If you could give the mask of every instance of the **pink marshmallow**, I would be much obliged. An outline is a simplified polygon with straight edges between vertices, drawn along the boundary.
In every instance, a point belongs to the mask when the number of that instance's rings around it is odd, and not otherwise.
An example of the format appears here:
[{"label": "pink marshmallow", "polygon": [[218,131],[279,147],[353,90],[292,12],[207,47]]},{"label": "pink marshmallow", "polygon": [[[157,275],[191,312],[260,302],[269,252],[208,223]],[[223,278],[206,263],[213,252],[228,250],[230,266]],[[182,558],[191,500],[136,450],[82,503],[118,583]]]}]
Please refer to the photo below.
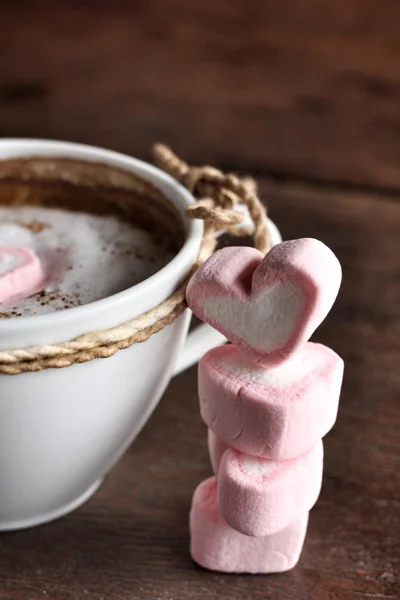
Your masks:
[{"label": "pink marshmallow", "polygon": [[202,482],[194,493],[190,515],[191,553],[193,560],[201,566],[211,570],[223,572],[262,574],[282,572],[293,568],[298,563],[306,532],[308,520],[308,513],[304,513],[299,519],[280,532],[264,537],[252,537],[246,536],[232,529],[222,518],[218,510],[217,501],[217,479],[213,477]]},{"label": "pink marshmallow", "polygon": [[253,536],[263,536],[272,534],[286,528],[311,509],[317,500],[321,489],[323,465],[323,446],[321,440],[316,446],[300,457],[286,461],[276,461],[248,456],[230,448],[223,454],[218,473],[218,499],[221,515],[231,527],[246,535]]},{"label": "pink marshmallow", "polygon": [[277,460],[295,458],[313,446],[332,428],[336,419],[344,366],[343,360],[325,345],[308,342],[302,346],[290,360],[275,368],[262,367],[243,356],[235,346],[225,346],[212,349],[201,360],[199,366],[199,394],[201,415],[209,428],[227,445],[247,454]]},{"label": "pink marshmallow", "polygon": [[245,247],[229,247],[218,251],[207,260],[191,279],[186,294],[188,305],[199,318],[207,322],[222,333],[252,359],[267,365],[278,365],[292,355],[300,345],[307,341],[329,312],[339,290],[341,279],[340,263],[330,249],[321,242],[310,237],[281,243],[273,247],[265,257],[256,249]]},{"label": "pink marshmallow", "polygon": [[16,297],[27,297],[39,291],[44,279],[42,268],[40,261],[36,254],[24,247],[12,246],[0,246],[0,303],[4,303]]}]

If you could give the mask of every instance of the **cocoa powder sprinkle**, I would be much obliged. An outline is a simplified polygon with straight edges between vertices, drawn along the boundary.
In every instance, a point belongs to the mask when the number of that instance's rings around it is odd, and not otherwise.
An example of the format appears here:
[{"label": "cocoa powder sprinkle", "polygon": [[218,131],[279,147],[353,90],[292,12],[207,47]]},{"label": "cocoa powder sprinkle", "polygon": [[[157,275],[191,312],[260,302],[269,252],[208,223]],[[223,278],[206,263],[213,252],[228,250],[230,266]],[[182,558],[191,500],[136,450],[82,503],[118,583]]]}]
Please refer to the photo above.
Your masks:
[{"label": "cocoa powder sprinkle", "polygon": [[35,220],[28,223],[22,222],[16,222],[16,224],[23,228],[24,228],[34,233],[39,233],[43,231],[43,230],[51,227],[52,226],[48,223],[42,222]]}]

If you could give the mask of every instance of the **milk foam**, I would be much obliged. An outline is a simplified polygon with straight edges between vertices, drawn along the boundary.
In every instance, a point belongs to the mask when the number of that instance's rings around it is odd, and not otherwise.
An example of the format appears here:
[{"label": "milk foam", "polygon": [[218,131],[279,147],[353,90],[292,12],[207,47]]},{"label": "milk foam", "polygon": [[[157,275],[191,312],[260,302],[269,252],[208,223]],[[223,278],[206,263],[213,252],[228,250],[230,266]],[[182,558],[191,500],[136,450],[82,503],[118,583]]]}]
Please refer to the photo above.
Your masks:
[{"label": "milk foam", "polygon": [[24,246],[34,251],[40,257],[46,277],[46,286],[44,291],[29,298],[14,300],[0,306],[0,312],[9,316],[27,316],[47,313],[89,303],[114,294],[130,287],[151,276],[171,260],[174,254],[169,247],[170,240],[155,240],[152,234],[140,228],[111,216],[100,216],[83,213],[39,207],[0,207],[0,245]]}]

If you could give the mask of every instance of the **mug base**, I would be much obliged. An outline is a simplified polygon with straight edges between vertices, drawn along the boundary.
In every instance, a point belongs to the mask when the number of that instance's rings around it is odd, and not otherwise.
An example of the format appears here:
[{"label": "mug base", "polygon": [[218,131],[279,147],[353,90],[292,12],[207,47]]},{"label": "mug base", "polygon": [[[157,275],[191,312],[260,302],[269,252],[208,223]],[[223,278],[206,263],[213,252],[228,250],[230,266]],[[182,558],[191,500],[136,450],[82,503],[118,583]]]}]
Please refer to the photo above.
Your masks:
[{"label": "mug base", "polygon": [[0,521],[0,532],[8,531],[12,531],[30,528],[48,523],[58,519],[72,512],[87,502],[98,489],[102,483],[104,479],[100,478],[93,484],[82,494],[77,498],[61,507],[56,510],[25,519],[23,519],[12,521]]}]

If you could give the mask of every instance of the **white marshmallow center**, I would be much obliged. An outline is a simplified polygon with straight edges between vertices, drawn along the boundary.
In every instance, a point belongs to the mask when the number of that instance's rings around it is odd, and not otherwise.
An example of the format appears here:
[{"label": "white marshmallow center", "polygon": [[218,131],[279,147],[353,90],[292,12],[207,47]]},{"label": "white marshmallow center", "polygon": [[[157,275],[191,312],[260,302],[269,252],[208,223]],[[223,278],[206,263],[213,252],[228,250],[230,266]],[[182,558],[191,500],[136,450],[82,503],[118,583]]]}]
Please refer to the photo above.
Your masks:
[{"label": "white marshmallow center", "polygon": [[4,275],[9,272],[19,267],[24,263],[24,258],[20,255],[7,252],[2,252],[0,248],[0,276]]},{"label": "white marshmallow center", "polygon": [[270,352],[284,347],[292,336],[304,309],[305,299],[302,290],[291,282],[280,282],[271,287],[267,287],[257,294],[252,296],[249,300],[241,300],[230,297],[210,297],[205,300],[204,307],[206,314],[212,315],[216,322],[223,324],[224,328],[230,330],[238,337],[244,340],[254,349],[265,352]]}]

